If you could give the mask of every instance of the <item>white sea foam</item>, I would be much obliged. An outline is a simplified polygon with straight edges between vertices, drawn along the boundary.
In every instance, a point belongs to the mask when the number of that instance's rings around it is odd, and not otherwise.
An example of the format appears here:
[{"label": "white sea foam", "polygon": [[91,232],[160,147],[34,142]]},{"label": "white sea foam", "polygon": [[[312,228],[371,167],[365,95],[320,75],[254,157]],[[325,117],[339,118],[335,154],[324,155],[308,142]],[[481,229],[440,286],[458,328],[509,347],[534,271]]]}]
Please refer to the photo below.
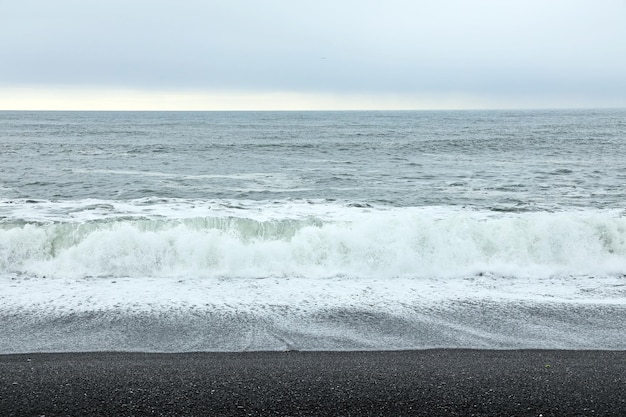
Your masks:
[{"label": "white sea foam", "polygon": [[499,213],[435,207],[379,208],[324,202],[250,202],[163,200],[139,200],[128,202],[86,200],[79,202],[4,203],[0,209],[5,218],[0,225],[0,271],[5,274],[39,277],[168,277],[243,278],[286,277],[325,278],[343,276],[358,278],[431,277],[456,278],[488,273],[503,276],[535,276],[626,275],[626,218],[617,211],[588,210],[547,213]]},{"label": "white sea foam", "polygon": [[171,351],[224,350],[228,351],[300,349],[304,350],[409,349],[435,347],[512,348],[625,349],[624,330],[626,287],[621,277],[579,277],[572,279],[506,279],[485,275],[461,280],[427,279],[353,279],[346,277],[318,280],[304,278],[234,279],[217,280],[157,278],[126,278],[91,280],[48,279],[44,280],[0,278],[0,320],[3,336],[0,340],[0,352],[123,350]]},{"label": "white sea foam", "polygon": [[234,184],[238,187],[224,187],[231,191],[241,192],[256,191],[280,191],[287,192],[309,190],[309,188],[302,188],[303,181],[300,177],[278,172],[258,172],[226,174],[185,174],[168,172],[152,171],[130,170],[88,169],[72,169],[72,172],[78,174],[87,174],[110,175],[128,177],[152,177],[173,180],[198,181],[216,181],[222,183]]}]

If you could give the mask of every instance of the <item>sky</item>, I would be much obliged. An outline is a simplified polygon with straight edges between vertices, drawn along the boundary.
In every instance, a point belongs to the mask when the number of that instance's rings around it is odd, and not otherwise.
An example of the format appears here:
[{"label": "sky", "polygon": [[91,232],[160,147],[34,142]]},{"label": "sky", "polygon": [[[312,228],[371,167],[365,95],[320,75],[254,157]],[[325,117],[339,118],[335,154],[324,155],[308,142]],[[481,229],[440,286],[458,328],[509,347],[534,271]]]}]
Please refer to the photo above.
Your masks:
[{"label": "sky", "polygon": [[0,110],[294,110],[555,108],[626,107],[626,0],[227,0],[0,0]]}]

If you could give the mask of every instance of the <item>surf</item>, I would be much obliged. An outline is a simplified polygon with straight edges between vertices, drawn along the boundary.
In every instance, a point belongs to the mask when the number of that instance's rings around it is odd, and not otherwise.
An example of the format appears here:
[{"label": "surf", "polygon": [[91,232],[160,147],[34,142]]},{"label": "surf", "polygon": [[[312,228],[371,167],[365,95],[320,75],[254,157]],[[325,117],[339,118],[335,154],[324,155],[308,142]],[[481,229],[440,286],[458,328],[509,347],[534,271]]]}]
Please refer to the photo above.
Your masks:
[{"label": "surf", "polygon": [[146,202],[84,201],[71,203],[41,202],[42,207],[25,213],[26,203],[12,206],[0,224],[0,273],[7,275],[56,278],[150,277],[251,278],[284,277],[327,278],[340,276],[371,278],[459,278],[484,274],[504,276],[626,275],[626,218],[621,211],[595,209],[549,212],[497,212],[446,207],[376,207],[351,203],[321,202],[254,202],[176,201]]}]

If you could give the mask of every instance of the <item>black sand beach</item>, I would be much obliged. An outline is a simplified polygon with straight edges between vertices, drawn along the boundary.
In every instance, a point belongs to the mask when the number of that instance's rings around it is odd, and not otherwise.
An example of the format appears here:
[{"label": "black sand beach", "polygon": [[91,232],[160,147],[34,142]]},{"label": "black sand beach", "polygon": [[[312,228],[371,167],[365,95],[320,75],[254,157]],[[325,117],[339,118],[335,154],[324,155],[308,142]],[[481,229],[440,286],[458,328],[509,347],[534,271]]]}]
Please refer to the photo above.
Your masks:
[{"label": "black sand beach", "polygon": [[250,416],[278,415],[283,416],[393,416],[416,415],[485,416],[626,416],[626,351],[551,351],[425,350],[389,352],[277,352],[156,354],[132,353],[76,353],[0,355],[0,416],[223,416],[227,415]]}]

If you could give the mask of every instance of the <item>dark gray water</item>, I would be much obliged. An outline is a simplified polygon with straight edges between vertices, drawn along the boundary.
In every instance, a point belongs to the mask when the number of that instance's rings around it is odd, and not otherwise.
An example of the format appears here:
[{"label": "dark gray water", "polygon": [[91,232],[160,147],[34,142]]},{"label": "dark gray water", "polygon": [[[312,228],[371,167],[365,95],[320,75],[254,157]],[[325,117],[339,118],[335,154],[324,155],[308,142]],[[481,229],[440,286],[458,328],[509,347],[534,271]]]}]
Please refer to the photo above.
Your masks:
[{"label": "dark gray water", "polygon": [[69,350],[401,349],[437,347],[626,348],[626,110],[581,111],[346,112],[0,112],[0,334],[0,351]]},{"label": "dark gray water", "polygon": [[444,112],[227,112],[167,113],[53,112],[40,113],[0,112],[0,140],[3,146],[0,185],[1,197],[52,200],[96,198],[101,199],[135,199],[149,197],[197,199],[323,199],[402,206],[467,206],[479,209],[540,211],[574,207],[624,208],[626,175],[626,110],[602,111]]}]

